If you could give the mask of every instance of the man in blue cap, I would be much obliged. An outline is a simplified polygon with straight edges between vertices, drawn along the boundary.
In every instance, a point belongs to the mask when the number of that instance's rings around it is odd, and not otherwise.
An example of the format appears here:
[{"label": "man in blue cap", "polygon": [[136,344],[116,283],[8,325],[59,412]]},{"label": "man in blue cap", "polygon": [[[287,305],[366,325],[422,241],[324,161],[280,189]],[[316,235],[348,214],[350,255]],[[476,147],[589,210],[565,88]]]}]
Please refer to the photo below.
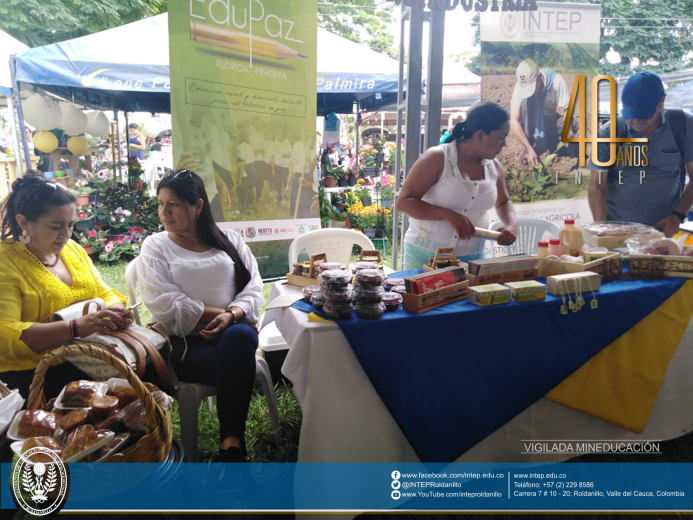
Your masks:
[{"label": "man in blue cap", "polygon": [[[693,116],[680,110],[664,110],[664,102],[666,97],[661,79],[655,74],[648,72],[639,72],[631,77],[622,88],[622,116],[618,118],[616,136],[620,138],[648,138],[648,143],[624,143],[617,146],[616,151],[621,159],[609,167],[596,166],[591,157],[588,166],[592,171],[589,192],[589,204],[595,221],[619,221],[636,222],[652,226],[663,231],[669,238],[677,232],[693,203],[693,182],[685,186],[686,172],[690,180],[693,173]],[[600,162],[606,162],[610,157],[609,143],[600,143],[598,149]],[[610,121],[599,129],[599,138],[610,138]],[[628,153],[618,147],[629,147]]]}]

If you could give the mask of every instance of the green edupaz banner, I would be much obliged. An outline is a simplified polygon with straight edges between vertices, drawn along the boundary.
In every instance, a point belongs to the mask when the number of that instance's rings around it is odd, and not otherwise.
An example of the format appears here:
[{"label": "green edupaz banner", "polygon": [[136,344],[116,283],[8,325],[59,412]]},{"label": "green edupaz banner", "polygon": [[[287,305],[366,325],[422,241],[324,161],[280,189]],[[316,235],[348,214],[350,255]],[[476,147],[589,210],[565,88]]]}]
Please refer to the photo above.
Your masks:
[{"label": "green edupaz banner", "polygon": [[287,255],[290,242],[299,235],[319,227],[315,137],[317,62],[317,0],[171,0],[169,7],[171,98],[174,162],[177,168],[190,168],[203,178],[213,214],[221,227],[234,229],[242,235],[255,254],[263,278],[282,276],[287,273]]},{"label": "green edupaz banner", "polygon": [[[519,216],[541,218],[552,221],[562,227],[564,219],[569,218],[586,223],[592,220],[587,200],[590,171],[579,167],[579,145],[562,143],[560,138],[576,75],[585,75],[587,85],[598,72],[600,33],[600,5],[587,4],[537,2],[537,11],[483,12],[480,19],[481,53],[481,100],[496,102],[508,110],[511,116],[511,130],[506,146],[498,157],[504,167],[509,191]],[[571,136],[578,136],[578,119],[575,114],[570,123]],[[587,100],[587,123],[591,119],[590,91]],[[591,135],[589,126],[585,135]]]}]

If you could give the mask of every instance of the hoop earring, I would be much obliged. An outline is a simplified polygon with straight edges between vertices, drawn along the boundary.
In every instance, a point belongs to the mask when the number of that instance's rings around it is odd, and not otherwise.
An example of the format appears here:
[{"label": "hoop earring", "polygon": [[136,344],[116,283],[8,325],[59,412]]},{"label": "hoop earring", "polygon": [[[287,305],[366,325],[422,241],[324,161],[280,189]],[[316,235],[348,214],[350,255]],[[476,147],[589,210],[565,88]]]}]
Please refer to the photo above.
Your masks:
[{"label": "hoop earring", "polygon": [[26,230],[24,230],[23,229],[22,234],[19,238],[19,241],[24,244],[26,245],[30,243],[31,239]]}]

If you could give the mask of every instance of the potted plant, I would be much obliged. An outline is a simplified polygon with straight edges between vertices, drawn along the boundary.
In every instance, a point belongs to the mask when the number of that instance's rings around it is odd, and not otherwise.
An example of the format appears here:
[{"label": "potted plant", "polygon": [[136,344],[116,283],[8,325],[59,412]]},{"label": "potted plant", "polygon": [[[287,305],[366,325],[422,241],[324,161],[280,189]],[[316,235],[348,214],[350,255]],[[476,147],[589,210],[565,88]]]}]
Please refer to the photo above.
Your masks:
[{"label": "potted plant", "polygon": [[340,166],[340,167],[334,169],[333,172],[334,175],[337,179],[337,187],[348,187],[347,171],[345,168]]},{"label": "potted plant", "polygon": [[83,231],[78,234],[76,238],[77,240],[82,246],[87,254],[97,253],[101,250],[102,242],[106,239],[103,230],[94,228],[87,231]]},{"label": "potted plant", "polygon": [[76,196],[78,206],[83,206],[89,203],[90,194],[94,191],[89,185],[87,179],[77,179],[74,185],[73,190]]},{"label": "potted plant", "polygon": [[142,190],[143,186],[142,177],[144,172],[138,158],[131,155],[128,160],[127,170],[128,174],[128,183],[131,190]]},{"label": "potted plant", "polygon": [[369,189],[364,185],[360,185],[360,187],[358,182],[357,187],[354,191],[355,196],[359,199],[364,207],[370,206],[372,203],[371,193]]},{"label": "potted plant", "polygon": [[371,177],[375,177],[377,173],[377,169],[376,156],[377,152],[374,148],[370,147],[363,147],[359,154],[360,158],[360,162],[363,167],[364,175]]},{"label": "potted plant", "polygon": [[394,187],[391,185],[386,185],[381,188],[380,193],[381,200],[380,203],[383,208],[391,208],[393,202],[394,194]]},{"label": "potted plant", "polygon": [[86,204],[86,205],[78,207],[76,217],[75,228],[80,231],[88,230],[94,228],[96,224],[96,215],[94,207],[92,204]]}]

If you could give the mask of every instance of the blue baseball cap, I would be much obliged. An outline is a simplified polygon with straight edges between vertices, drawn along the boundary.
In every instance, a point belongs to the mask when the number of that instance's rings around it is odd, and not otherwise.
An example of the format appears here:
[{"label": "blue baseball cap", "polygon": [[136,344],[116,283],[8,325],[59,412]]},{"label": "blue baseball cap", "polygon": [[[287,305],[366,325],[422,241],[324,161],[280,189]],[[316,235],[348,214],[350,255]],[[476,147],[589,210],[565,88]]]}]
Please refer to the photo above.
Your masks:
[{"label": "blue baseball cap", "polygon": [[661,79],[658,75],[648,72],[639,72],[629,78],[623,87],[621,95],[622,107],[622,114],[625,119],[639,119],[643,120],[650,119],[654,114],[661,100],[665,93],[663,84]]}]

